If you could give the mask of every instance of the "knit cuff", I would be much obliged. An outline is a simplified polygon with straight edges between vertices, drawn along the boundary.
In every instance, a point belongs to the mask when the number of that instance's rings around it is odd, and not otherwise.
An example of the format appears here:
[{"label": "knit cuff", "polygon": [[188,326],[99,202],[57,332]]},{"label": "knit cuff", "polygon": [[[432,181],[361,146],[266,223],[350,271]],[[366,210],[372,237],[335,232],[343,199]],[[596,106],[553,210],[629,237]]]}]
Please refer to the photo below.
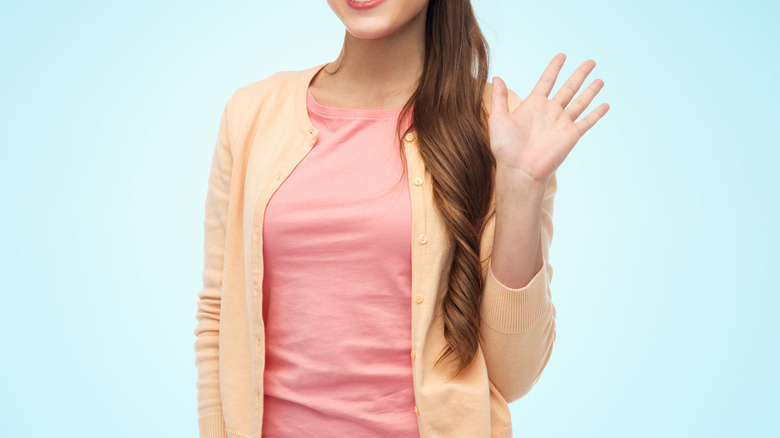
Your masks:
[{"label": "knit cuff", "polygon": [[225,424],[222,412],[220,411],[198,417],[199,431],[199,438],[228,438],[225,427]]},{"label": "knit cuff", "polygon": [[481,308],[483,323],[500,332],[508,334],[516,334],[526,331],[546,315],[550,307],[550,297],[548,283],[548,261],[543,258],[543,265],[526,286],[518,289],[509,288],[498,280],[493,273],[491,259],[488,265],[488,271],[484,287]]}]

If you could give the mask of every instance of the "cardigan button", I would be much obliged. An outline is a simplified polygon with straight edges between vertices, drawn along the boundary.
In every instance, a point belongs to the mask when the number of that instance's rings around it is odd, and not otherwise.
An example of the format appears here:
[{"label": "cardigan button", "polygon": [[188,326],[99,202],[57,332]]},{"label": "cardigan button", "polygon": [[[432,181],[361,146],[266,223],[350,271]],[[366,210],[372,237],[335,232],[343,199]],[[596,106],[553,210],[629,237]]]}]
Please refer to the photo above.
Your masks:
[{"label": "cardigan button", "polygon": [[262,345],[260,339],[257,339],[255,343],[255,348],[257,352],[261,351],[262,347]]},{"label": "cardigan button", "polygon": [[418,241],[420,244],[424,244],[427,243],[428,239],[426,235],[424,234],[420,234],[418,237]]},{"label": "cardigan button", "polygon": [[405,135],[405,140],[410,143],[414,140],[415,137],[413,133],[411,132],[410,132]]},{"label": "cardigan button", "polygon": [[424,299],[423,295],[418,293],[415,297],[415,301],[418,303],[422,303]]},{"label": "cardigan button", "polygon": [[419,416],[419,410],[417,406],[415,404],[414,410],[416,415]]},{"label": "cardigan button", "polygon": [[415,359],[416,355],[416,353],[414,349],[412,349],[411,352],[411,358],[414,359]]},{"label": "cardigan button", "polygon": [[422,185],[423,184],[423,180],[420,176],[414,178],[414,184],[418,186]]}]

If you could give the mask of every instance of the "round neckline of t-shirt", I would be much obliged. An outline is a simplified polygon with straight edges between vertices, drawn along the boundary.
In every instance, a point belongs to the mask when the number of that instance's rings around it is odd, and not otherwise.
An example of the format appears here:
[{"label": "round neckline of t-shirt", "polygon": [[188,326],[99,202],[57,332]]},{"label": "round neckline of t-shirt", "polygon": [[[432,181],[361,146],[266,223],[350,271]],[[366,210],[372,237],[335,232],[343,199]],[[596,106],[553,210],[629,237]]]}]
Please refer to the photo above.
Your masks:
[{"label": "round neckline of t-shirt", "polygon": [[307,105],[310,110],[321,115],[351,118],[378,119],[397,117],[403,108],[395,109],[371,109],[349,108],[332,107],[323,105],[315,100],[309,88],[307,88]]}]

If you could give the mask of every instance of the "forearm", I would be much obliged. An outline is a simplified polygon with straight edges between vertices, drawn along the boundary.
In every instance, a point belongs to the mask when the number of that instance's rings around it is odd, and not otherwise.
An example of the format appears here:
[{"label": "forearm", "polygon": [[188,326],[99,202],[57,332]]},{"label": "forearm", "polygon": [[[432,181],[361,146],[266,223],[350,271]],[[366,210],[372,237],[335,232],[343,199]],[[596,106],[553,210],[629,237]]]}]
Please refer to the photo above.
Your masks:
[{"label": "forearm", "polygon": [[522,173],[500,166],[496,170],[496,216],[494,240],[491,263],[494,277],[508,287],[516,289],[526,286],[543,265],[543,258],[541,242],[541,228],[542,206],[546,183],[529,179]]},{"label": "forearm", "polygon": [[539,378],[550,357],[555,336],[555,307],[551,301],[550,284],[553,269],[549,264],[549,248],[553,233],[552,218],[554,197],[557,191],[557,180],[554,173],[544,184],[528,180],[501,168],[496,175],[496,215],[493,232],[491,268],[486,274],[484,294],[481,306],[481,343],[490,379],[508,403],[514,401],[529,392]]}]

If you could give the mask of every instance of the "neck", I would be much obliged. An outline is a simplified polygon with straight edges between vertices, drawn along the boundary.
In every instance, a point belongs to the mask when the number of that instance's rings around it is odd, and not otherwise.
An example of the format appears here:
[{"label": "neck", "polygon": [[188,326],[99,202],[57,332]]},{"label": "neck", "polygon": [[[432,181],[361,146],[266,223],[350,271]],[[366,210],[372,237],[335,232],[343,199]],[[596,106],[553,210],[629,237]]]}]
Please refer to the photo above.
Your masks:
[{"label": "neck", "polygon": [[324,69],[329,72],[339,69],[332,75],[326,75],[333,88],[341,90],[342,94],[351,96],[353,101],[362,101],[369,105],[379,105],[391,107],[398,107],[409,98],[416,88],[422,72],[425,44],[425,13],[421,13],[403,28],[385,37],[372,39],[356,38],[346,30],[343,46],[338,58]]}]

